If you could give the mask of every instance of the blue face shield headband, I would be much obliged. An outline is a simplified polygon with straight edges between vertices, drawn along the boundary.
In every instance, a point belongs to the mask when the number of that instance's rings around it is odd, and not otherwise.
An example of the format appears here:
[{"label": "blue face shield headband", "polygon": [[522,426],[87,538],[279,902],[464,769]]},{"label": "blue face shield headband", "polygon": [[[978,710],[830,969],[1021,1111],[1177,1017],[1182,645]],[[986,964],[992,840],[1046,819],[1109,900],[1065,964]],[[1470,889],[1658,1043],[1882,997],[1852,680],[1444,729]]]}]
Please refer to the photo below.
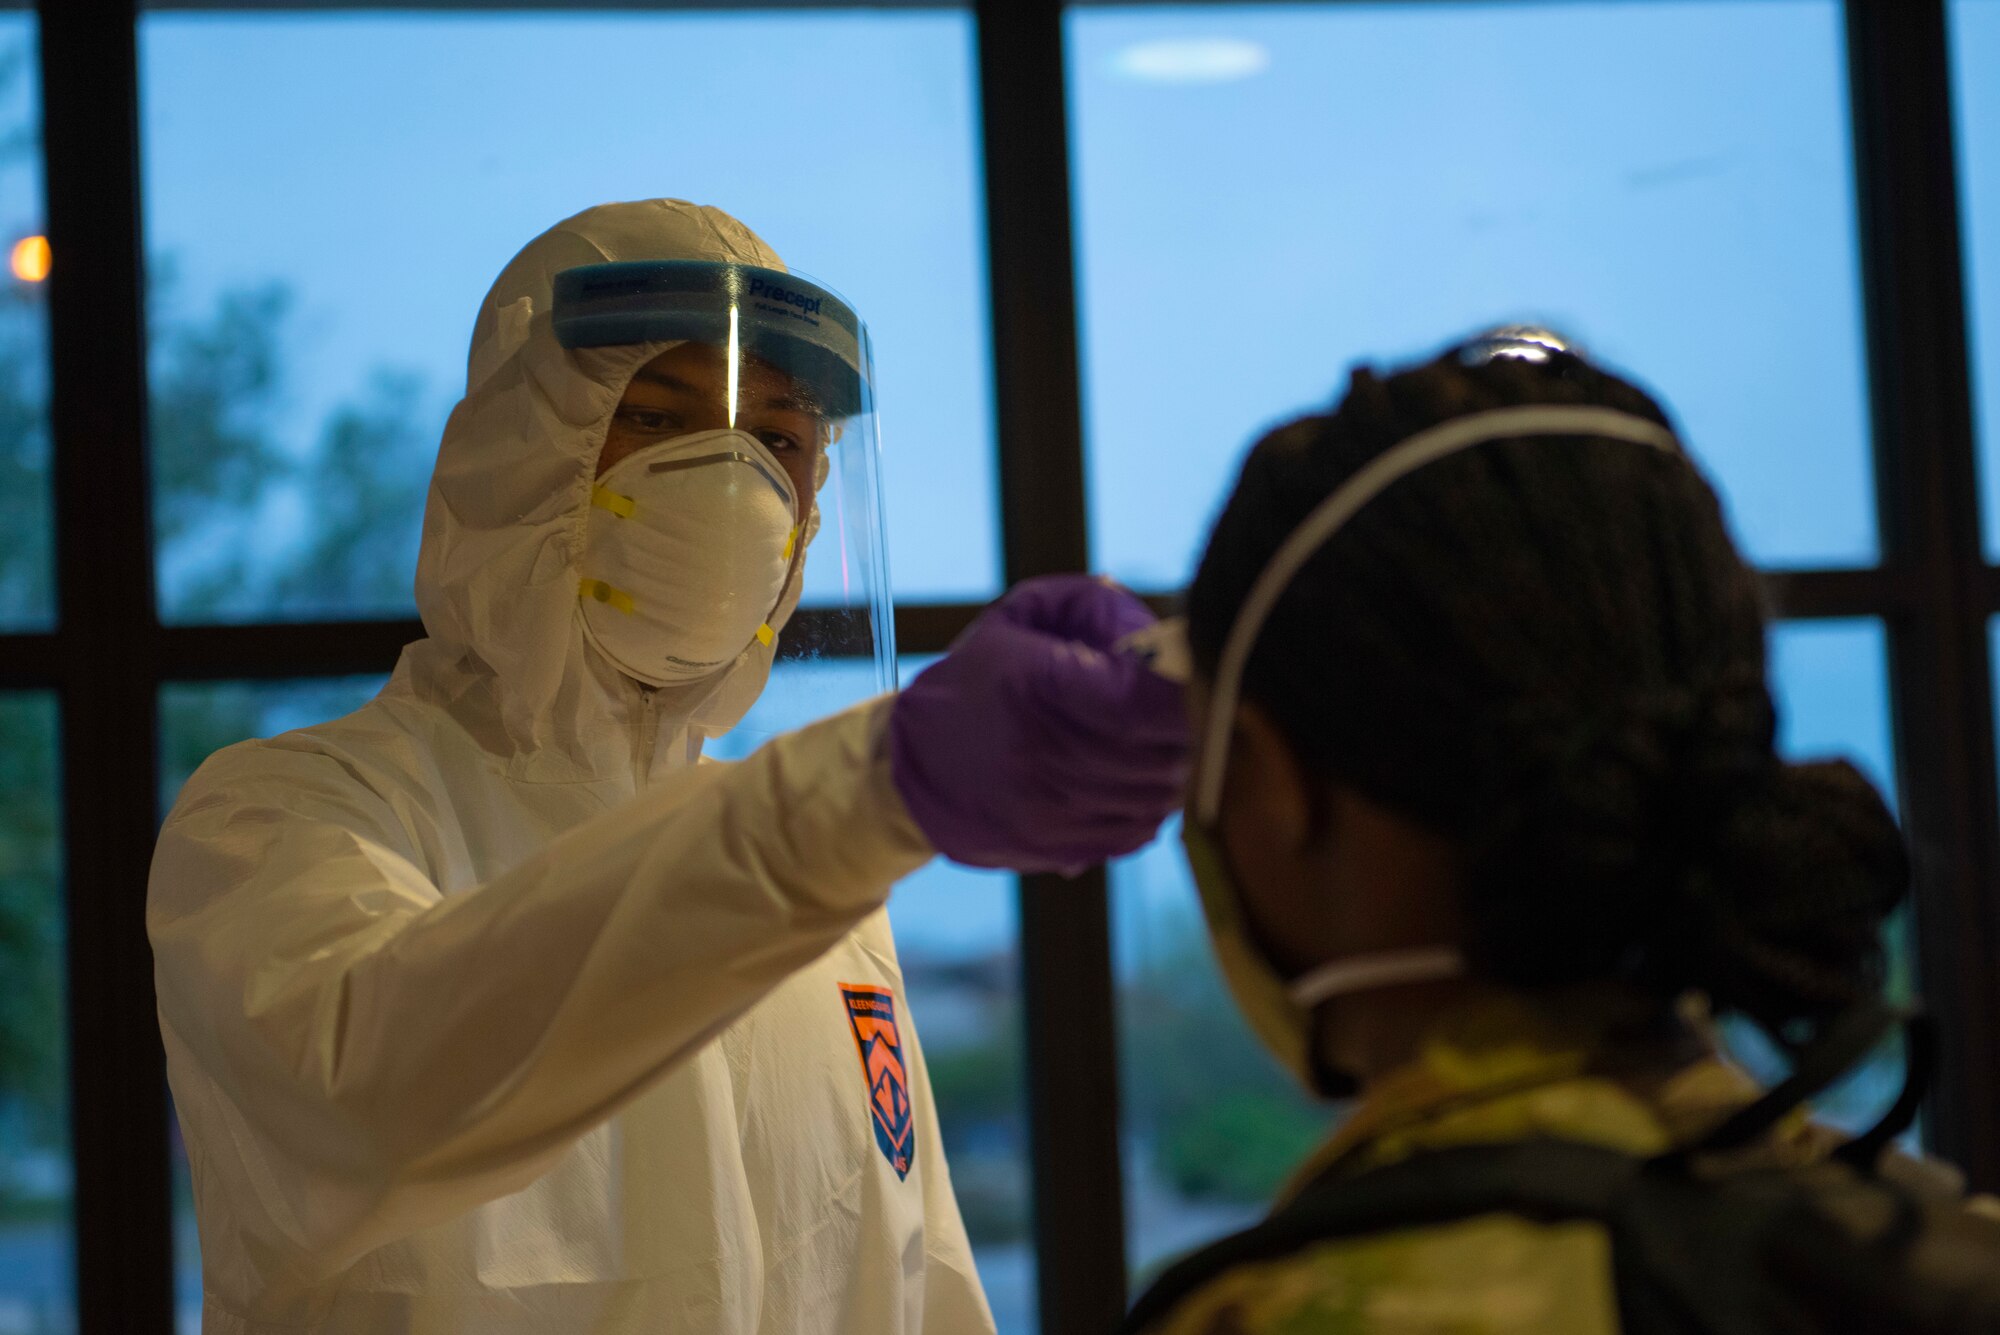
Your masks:
[{"label": "blue face shield headband", "polygon": [[562,270],[554,277],[552,327],[565,349],[682,340],[730,347],[779,370],[809,388],[826,417],[839,420],[871,409],[872,384],[867,334],[853,307],[829,289],[800,275],[731,262],[687,260],[650,260],[599,263]]}]

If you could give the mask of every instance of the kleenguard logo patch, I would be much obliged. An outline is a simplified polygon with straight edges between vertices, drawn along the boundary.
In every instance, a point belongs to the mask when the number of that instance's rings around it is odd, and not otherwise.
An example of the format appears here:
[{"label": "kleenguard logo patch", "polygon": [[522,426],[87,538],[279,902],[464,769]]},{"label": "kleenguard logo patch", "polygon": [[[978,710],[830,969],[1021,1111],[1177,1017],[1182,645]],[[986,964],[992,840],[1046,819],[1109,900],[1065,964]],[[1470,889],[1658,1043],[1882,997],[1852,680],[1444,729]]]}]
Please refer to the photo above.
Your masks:
[{"label": "kleenguard logo patch", "polygon": [[909,1084],[898,1030],[893,992],[874,985],[841,983],[840,988],[866,1080],[873,1126],[878,1146],[899,1177],[906,1179],[916,1147]]}]

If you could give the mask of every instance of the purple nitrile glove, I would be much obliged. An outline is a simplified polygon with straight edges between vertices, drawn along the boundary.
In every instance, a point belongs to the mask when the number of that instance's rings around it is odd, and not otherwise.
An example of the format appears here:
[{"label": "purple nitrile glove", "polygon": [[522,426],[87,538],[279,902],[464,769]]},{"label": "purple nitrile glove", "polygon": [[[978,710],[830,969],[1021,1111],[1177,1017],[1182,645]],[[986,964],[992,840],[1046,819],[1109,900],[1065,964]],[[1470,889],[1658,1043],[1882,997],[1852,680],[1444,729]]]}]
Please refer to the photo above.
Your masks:
[{"label": "purple nitrile glove", "polygon": [[1023,582],[986,611],[941,660],[917,676],[893,704],[887,740],[893,781],[917,825],[943,856],[965,865],[1070,874],[1144,846],[1182,802],[1190,746],[1181,687],[1152,672],[1138,656],[1113,651],[1123,638],[1156,622],[1150,610],[1131,593],[1092,577],[1065,574]]}]

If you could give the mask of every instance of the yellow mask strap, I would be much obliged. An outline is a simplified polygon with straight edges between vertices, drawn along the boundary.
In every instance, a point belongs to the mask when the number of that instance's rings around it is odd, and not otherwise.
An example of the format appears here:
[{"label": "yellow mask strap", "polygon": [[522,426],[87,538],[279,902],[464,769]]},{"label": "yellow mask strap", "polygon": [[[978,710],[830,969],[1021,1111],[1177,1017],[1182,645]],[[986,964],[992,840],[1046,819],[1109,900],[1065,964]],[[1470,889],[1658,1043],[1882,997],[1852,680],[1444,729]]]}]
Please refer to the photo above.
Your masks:
[{"label": "yellow mask strap", "polygon": [[621,612],[631,616],[635,610],[635,602],[630,594],[603,581],[586,578],[580,581],[580,596],[607,604]]}]

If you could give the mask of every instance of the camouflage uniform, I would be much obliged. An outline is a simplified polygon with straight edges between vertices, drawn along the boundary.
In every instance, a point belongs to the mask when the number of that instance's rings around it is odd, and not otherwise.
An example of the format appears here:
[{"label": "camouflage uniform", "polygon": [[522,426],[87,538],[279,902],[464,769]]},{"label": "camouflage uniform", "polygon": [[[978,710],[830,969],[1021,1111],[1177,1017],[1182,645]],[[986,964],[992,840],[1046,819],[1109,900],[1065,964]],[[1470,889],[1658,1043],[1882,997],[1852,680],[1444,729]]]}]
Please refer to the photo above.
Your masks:
[{"label": "camouflage uniform", "polygon": [[[1608,1237],[1596,1223],[1537,1224],[1514,1216],[1488,1215],[1445,1225],[1328,1242],[1271,1262],[1239,1266],[1210,1282],[1150,1328],[1147,1335],[1615,1335],[1619,1328]],[[1589,1142],[1640,1155],[1660,1152],[1755,1098],[1758,1088],[1744,1073],[1712,1055],[1698,1056],[1664,1081],[1612,1077],[1600,1047],[1527,1012],[1488,1006],[1434,1032],[1415,1061],[1378,1081],[1336,1134],[1301,1168],[1285,1197],[1332,1168],[1354,1173],[1429,1149],[1550,1137]],[[1829,1138],[1795,1115],[1772,1148],[1785,1157],[1823,1154]]]}]

